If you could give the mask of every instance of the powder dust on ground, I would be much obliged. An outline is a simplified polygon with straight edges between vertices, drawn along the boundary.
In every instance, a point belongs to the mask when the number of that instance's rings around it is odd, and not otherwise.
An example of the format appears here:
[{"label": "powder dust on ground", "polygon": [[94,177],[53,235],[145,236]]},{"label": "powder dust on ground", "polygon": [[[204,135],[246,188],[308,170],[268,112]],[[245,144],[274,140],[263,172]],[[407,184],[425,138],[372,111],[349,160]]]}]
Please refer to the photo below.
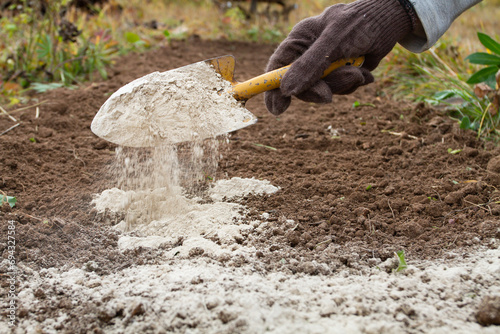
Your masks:
[{"label": "powder dust on ground", "polygon": [[[477,141],[474,133],[458,129],[456,122],[429,107],[392,101],[380,85],[371,85],[350,96],[335,97],[335,104],[316,105],[294,101],[289,111],[277,118],[266,112],[261,95],[250,100],[245,106],[259,118],[259,123],[238,131],[212,148],[223,156],[216,161],[204,162],[203,183],[179,179],[184,200],[193,200],[201,207],[219,202],[239,208],[235,220],[223,223],[236,226],[233,234],[200,234],[168,241],[137,243],[132,238],[149,237],[119,229],[128,212],[96,208],[95,195],[126,184],[130,178],[118,180],[112,172],[120,153],[124,161],[130,152],[116,151],[116,146],[93,135],[89,127],[96,112],[111,94],[130,81],[154,71],[164,71],[220,55],[233,54],[237,60],[236,79],[241,80],[260,75],[274,46],[192,39],[147,53],[122,57],[110,71],[109,80],[88,84],[76,90],[61,89],[35,96],[41,103],[38,118],[33,107],[12,114],[23,123],[0,137],[0,190],[19,199],[14,209],[4,204],[0,209],[2,235],[6,236],[8,220],[16,224],[16,259],[19,265],[19,329],[52,332],[222,332],[281,332],[295,330],[307,333],[323,332],[337,322],[339,331],[375,333],[403,332],[441,332],[494,333],[499,327],[489,326],[498,314],[500,211],[500,149],[488,142]],[[279,190],[271,194],[231,193],[209,197],[209,191],[216,181],[235,179],[267,181]],[[411,269],[395,275],[394,251],[404,250]],[[192,161],[190,147],[179,147],[177,154],[181,161]],[[14,124],[9,118],[1,116],[0,129],[7,129]],[[1,241],[2,257],[8,256],[6,241]],[[354,101],[369,105],[353,108]],[[2,300],[6,300],[6,289],[1,289]],[[449,149],[462,151],[450,155]]]}]

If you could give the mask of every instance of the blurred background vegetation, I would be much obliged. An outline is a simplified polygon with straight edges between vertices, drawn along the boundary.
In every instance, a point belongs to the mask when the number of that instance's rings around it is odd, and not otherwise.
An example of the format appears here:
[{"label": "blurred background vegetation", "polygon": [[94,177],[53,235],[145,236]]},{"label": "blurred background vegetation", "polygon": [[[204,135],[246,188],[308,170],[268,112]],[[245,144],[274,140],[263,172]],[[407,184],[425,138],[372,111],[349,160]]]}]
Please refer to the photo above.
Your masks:
[{"label": "blurred background vegetation", "polygon": [[[106,70],[116,57],[132,51],[141,52],[151,48],[167,46],[174,40],[182,40],[194,35],[204,39],[223,39],[265,43],[279,43],[297,22],[304,18],[321,13],[324,8],[332,4],[351,1],[303,0],[248,0],[234,1],[212,0],[0,0],[0,104],[14,105],[24,102],[29,98],[23,93],[29,90],[40,92],[63,86],[71,87],[98,77],[106,78]],[[483,67],[465,60],[469,54],[479,51],[493,53],[478,40],[477,32],[481,31],[497,40],[500,0],[489,0],[481,3],[462,15],[451,28],[430,51],[419,54],[413,54],[397,46],[376,71],[377,78],[384,84],[383,93],[401,99],[446,105],[457,111],[454,115],[460,122],[466,116],[471,103],[479,114],[469,117],[469,128],[479,130],[481,136],[480,120],[492,117],[485,117],[487,109],[491,114],[494,97],[488,96],[475,100],[474,87],[466,83],[467,79]],[[472,97],[472,101],[464,101],[464,97],[452,92],[466,90]],[[489,130],[482,133],[488,135],[496,131],[498,122],[493,120]],[[449,99],[459,96],[456,103],[450,103]]]}]

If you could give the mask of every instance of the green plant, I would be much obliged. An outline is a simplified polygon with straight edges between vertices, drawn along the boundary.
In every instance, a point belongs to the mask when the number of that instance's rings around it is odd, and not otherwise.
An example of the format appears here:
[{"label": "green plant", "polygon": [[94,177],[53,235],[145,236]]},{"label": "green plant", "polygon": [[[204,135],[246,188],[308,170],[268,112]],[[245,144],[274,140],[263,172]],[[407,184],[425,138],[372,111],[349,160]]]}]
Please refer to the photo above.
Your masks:
[{"label": "green plant", "polygon": [[466,82],[470,84],[486,83],[491,89],[495,89],[497,84],[496,76],[500,69],[500,43],[499,43],[489,36],[483,33],[478,32],[478,39],[484,47],[492,53],[481,52],[477,52],[470,55],[466,58],[470,63],[487,66],[473,74]]},{"label": "green plant", "polygon": [[453,150],[452,148],[448,148],[448,150],[447,150],[449,154],[454,155],[459,153],[463,150],[461,149],[457,149]]},{"label": "green plant", "polygon": [[[500,116],[498,112],[498,91],[497,93],[489,87],[492,76],[495,82],[495,76],[498,71],[498,65],[491,65],[474,73],[470,78],[466,79],[465,75],[456,73],[441,59],[435,55],[443,67],[433,68],[417,66],[423,73],[439,82],[444,89],[437,92],[431,97],[427,97],[425,101],[435,105],[441,104],[447,105],[449,114],[459,122],[461,129],[468,129],[478,132],[478,138],[490,139],[498,141],[500,120]],[[486,56],[482,53],[475,53],[466,58],[470,61],[476,63],[482,62],[488,64],[493,64],[494,57]],[[482,42],[488,45],[498,45],[490,37],[486,38],[484,34],[480,34]],[[473,87],[470,85],[474,83],[480,83]]]},{"label": "green plant", "polygon": [[255,146],[258,147],[262,147],[273,151],[277,151],[277,148],[276,148],[269,146],[257,143],[251,143]]},{"label": "green plant", "polygon": [[[132,45],[137,48],[143,47],[147,44],[146,41],[142,40],[140,36],[138,34],[129,31],[124,34],[126,40]],[[167,33],[169,32],[167,31],[166,31]],[[166,36],[167,37],[170,35]]]},{"label": "green plant", "polygon": [[64,84],[62,83],[41,83],[35,82],[30,85],[30,87],[38,93],[43,93],[50,90],[60,88],[64,86]]},{"label": "green plant", "polygon": [[362,107],[365,106],[369,106],[375,108],[376,106],[372,103],[360,103],[359,101],[355,101],[352,106],[354,108]]},{"label": "green plant", "polygon": [[2,191],[2,194],[0,194],[0,207],[3,206],[4,203],[6,203],[12,208],[14,207],[17,201],[17,199],[16,198],[12,196],[8,196],[4,193]]},{"label": "green plant", "polygon": [[395,270],[395,272],[399,272],[404,270],[408,267],[405,259],[405,255],[404,250],[400,250],[402,251],[397,251],[395,254],[399,262],[398,266]]},{"label": "green plant", "polygon": [[[34,2],[21,0],[21,6],[16,8],[0,19],[0,69],[4,69],[0,78],[0,91],[4,90],[19,92],[35,83],[60,83],[67,86],[84,80],[93,79],[94,71],[105,79],[107,75],[105,67],[111,62],[111,56],[117,52],[116,42],[112,40],[107,31],[96,31],[91,35],[76,26],[77,16],[68,8],[70,0],[48,0],[44,11]],[[58,86],[49,86],[39,87],[38,91],[44,91]],[[74,22],[69,22],[72,15]],[[61,16],[61,12],[67,13]]]}]

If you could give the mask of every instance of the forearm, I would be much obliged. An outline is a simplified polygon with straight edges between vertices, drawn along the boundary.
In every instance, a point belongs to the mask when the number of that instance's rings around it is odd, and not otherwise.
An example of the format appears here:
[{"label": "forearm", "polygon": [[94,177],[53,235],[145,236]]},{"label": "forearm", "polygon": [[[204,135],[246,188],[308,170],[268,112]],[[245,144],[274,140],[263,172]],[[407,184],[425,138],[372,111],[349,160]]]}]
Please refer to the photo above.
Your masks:
[{"label": "forearm", "polygon": [[429,49],[445,33],[456,18],[468,9],[483,0],[410,0],[418,17],[420,25],[416,30],[398,42],[403,46],[413,52],[421,52]]}]

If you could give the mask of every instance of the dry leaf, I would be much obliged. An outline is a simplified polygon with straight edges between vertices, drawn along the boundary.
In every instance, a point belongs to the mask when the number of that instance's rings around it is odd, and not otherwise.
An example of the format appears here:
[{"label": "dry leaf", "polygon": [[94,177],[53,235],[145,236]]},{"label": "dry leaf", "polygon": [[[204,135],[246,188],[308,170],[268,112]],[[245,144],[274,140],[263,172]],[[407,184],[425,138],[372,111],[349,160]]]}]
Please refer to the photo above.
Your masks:
[{"label": "dry leaf", "polygon": [[492,91],[492,90],[487,84],[483,83],[479,83],[474,86],[474,91],[475,95],[479,98],[482,98]]},{"label": "dry leaf", "polygon": [[498,113],[499,109],[499,103],[500,97],[499,99],[500,93],[500,89],[495,95],[493,99],[493,101],[490,109],[490,113],[493,117],[494,116]]}]

